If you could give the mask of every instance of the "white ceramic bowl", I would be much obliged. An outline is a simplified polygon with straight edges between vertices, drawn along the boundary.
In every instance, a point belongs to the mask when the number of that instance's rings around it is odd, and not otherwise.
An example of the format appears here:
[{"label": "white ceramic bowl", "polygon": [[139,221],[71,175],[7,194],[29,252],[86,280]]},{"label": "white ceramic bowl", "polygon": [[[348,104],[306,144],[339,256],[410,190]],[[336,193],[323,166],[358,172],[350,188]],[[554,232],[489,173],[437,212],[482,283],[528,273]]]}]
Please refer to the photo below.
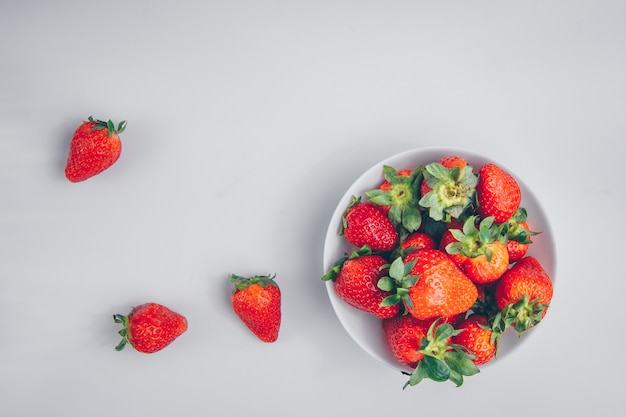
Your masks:
[{"label": "white ceramic bowl", "polygon": [[[343,214],[353,195],[365,198],[364,192],[377,188],[383,180],[383,166],[388,165],[398,169],[412,169],[418,166],[437,161],[446,156],[455,155],[465,158],[476,173],[484,163],[496,163],[516,178],[522,190],[522,206],[528,210],[528,222],[531,230],[542,232],[534,238],[527,255],[531,255],[537,258],[554,282],[556,275],[556,251],[552,233],[548,220],[538,201],[527,185],[503,164],[468,150],[450,147],[429,147],[406,151],[379,162],[362,174],[348,189],[339,202],[333,214],[327,231],[323,255],[324,272],[328,271],[337,260],[354,249],[338,232]],[[396,361],[385,342],[380,319],[358,310],[348,305],[336,295],[332,280],[326,283],[329,297],[336,314],[345,329],[358,345],[376,359],[397,370],[410,372],[410,369]],[[483,367],[492,365],[500,361],[529,338],[534,329],[519,337],[511,328],[502,336],[498,356]]]}]

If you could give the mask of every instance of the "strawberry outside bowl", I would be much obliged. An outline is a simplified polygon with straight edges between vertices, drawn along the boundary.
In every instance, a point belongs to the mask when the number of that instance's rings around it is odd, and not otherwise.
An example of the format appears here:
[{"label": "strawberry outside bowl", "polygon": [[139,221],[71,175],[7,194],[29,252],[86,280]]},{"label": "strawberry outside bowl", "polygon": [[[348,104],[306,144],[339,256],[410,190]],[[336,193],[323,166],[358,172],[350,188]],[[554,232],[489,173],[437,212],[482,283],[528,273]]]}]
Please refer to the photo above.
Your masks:
[{"label": "strawberry outside bowl", "polygon": [[[348,189],[342,197],[331,217],[325,239],[323,254],[324,273],[330,270],[337,260],[358,248],[352,245],[339,233],[342,217],[353,196],[366,200],[365,192],[375,189],[383,182],[383,167],[387,165],[399,170],[411,169],[437,161],[448,156],[455,155],[463,158],[471,165],[476,174],[483,164],[492,163],[499,165],[516,179],[522,192],[521,206],[527,210],[530,229],[541,233],[532,237],[532,242],[526,256],[533,256],[539,261],[554,283],[556,274],[556,250],[552,232],[546,215],[532,191],[523,181],[504,165],[485,156],[468,150],[452,147],[427,147],[410,150],[394,155],[379,162],[363,173]],[[343,327],[355,342],[370,355],[393,369],[409,373],[413,370],[395,360],[386,342],[380,319],[350,306],[337,296],[332,281],[326,281],[326,287],[330,301],[336,315]],[[528,339],[537,328],[532,329],[519,337],[511,327],[501,337],[497,357],[484,365],[480,365],[480,369],[496,364],[516,349]]]}]

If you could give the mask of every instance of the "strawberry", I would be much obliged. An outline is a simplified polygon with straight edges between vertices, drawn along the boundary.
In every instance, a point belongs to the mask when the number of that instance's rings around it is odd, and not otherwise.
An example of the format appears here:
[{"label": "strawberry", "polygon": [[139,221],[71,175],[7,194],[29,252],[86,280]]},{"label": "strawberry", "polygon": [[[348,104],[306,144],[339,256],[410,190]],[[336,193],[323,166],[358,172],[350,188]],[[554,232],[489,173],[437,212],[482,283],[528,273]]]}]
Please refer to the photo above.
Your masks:
[{"label": "strawberry", "polygon": [[512,263],[524,257],[529,249],[531,243],[533,243],[530,237],[540,234],[537,232],[531,231],[527,221],[527,212],[525,209],[520,207],[512,217],[508,221],[506,225],[507,249],[509,256],[509,261]]},{"label": "strawberry", "polygon": [[72,182],[80,182],[98,174],[108,168],[116,162],[120,156],[122,146],[119,136],[125,129],[127,122],[123,121],[116,126],[112,121],[95,120],[90,116],[87,121],[83,122],[76,130],[70,143],[70,147],[65,169],[65,174],[68,180]]},{"label": "strawberry", "polygon": [[425,321],[419,320],[408,314],[402,314],[391,318],[382,320],[383,331],[385,336],[385,340],[395,358],[401,363],[411,368],[415,368],[420,360],[424,357],[423,353],[419,352],[422,338],[426,337],[429,327],[429,323]]},{"label": "strawberry", "polygon": [[501,228],[495,224],[492,216],[480,221],[478,229],[475,225],[477,216],[470,216],[464,224],[462,230],[451,228],[443,236],[440,244],[440,248],[450,254],[451,258],[466,274],[474,283],[481,284],[493,282],[499,279],[509,266],[509,257],[506,244],[501,240]]},{"label": "strawberry", "polygon": [[528,256],[516,262],[499,280],[494,293],[496,307],[501,310],[494,319],[492,328],[502,334],[508,327],[513,327],[519,335],[538,324],[546,314],[553,295],[553,287],[551,279],[548,274],[536,258]]},{"label": "strawberry", "polygon": [[[422,249],[408,253],[405,258],[398,258],[392,262],[389,272],[389,276],[396,288],[396,292],[383,301],[383,305],[403,302],[408,312],[419,320],[426,320],[442,316],[449,317],[466,312],[476,301],[478,294],[477,288],[445,253],[436,249]],[[387,280],[383,279],[378,285],[384,289],[389,290],[391,286]]]},{"label": "strawberry", "polygon": [[390,219],[375,205],[371,203],[362,203],[361,198],[353,197],[343,217],[339,233],[345,237],[348,242],[358,247],[366,245],[374,251],[380,251],[384,252],[392,250],[399,243],[399,234]]},{"label": "strawberry", "polygon": [[365,192],[365,196],[369,197],[369,201],[379,206],[392,222],[397,229],[403,228],[409,233],[416,231],[421,226],[421,213],[418,205],[419,195],[417,189],[419,184],[422,180],[422,172],[420,167],[413,170],[403,170],[399,172],[392,167],[388,166],[383,166],[383,172],[385,180],[377,189]]},{"label": "strawberry", "polygon": [[401,248],[405,251],[421,249],[427,248],[434,249],[436,246],[434,239],[429,235],[425,233],[421,232],[414,232],[406,237],[401,244]]},{"label": "strawberry", "polygon": [[400,362],[414,368],[414,369],[404,387],[417,385],[425,378],[438,382],[451,381],[458,387],[462,385],[464,377],[477,374],[479,370],[473,362],[470,352],[463,346],[453,343],[453,338],[461,331],[455,330],[452,325],[438,319],[427,322],[417,320],[409,315],[405,315],[383,321],[383,328],[385,339],[393,354]]},{"label": "strawberry", "polygon": [[349,305],[360,310],[379,318],[389,318],[398,314],[400,308],[398,304],[392,305],[382,305],[383,300],[391,293],[378,287],[378,281],[387,275],[388,263],[386,259],[381,256],[372,254],[370,248],[364,247],[357,252],[353,252],[350,257],[340,259],[321,280],[333,280],[337,295]]},{"label": "strawberry", "polygon": [[521,190],[515,178],[503,169],[495,164],[489,163],[481,167],[478,174],[479,176],[478,183],[476,187],[476,193],[478,205],[477,210],[479,215],[484,218],[493,216],[496,223],[503,223],[510,219],[518,209],[521,203]]},{"label": "strawberry", "polygon": [[481,365],[487,363],[495,357],[497,349],[497,338],[493,337],[493,333],[488,324],[488,318],[484,315],[476,314],[472,314],[460,323],[455,329],[463,330],[452,338],[453,343],[466,347],[474,356],[472,360],[476,365]]},{"label": "strawberry", "polygon": [[185,317],[173,311],[162,305],[154,303],[147,303],[132,308],[130,312],[127,316],[117,314],[113,316],[115,322],[123,325],[123,328],[118,332],[122,337],[121,342],[116,346],[116,350],[120,351],[124,348],[126,344],[129,344],[136,350],[143,353],[153,353],[159,351],[167,346],[187,330],[187,321]]},{"label": "strawberry", "polygon": [[230,280],[233,284],[233,289],[231,295],[231,303],[235,313],[254,335],[255,334],[261,341],[269,343],[275,342],[278,338],[281,322],[281,292],[279,286],[274,280],[275,276],[260,276],[244,277],[232,274]]},{"label": "strawberry", "polygon": [[423,172],[426,185],[422,187],[422,192],[424,193],[419,201],[420,206],[429,210],[429,216],[436,221],[450,222],[451,220],[460,218],[465,211],[474,206],[476,193],[475,188],[479,179],[469,164],[465,164],[462,169],[458,164],[447,167],[438,162],[426,165]]}]

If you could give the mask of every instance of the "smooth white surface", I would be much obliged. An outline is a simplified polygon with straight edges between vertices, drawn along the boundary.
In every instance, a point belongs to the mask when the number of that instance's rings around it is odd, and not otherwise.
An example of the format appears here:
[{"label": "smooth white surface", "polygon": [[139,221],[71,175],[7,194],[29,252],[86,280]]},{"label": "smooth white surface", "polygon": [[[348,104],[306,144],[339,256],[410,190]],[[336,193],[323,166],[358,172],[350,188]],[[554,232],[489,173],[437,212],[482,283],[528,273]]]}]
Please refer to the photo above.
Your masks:
[{"label": "smooth white surface", "polygon": [[[621,416],[626,363],[620,322],[624,295],[622,235],[625,229],[622,171],[626,126],[626,3],[622,1],[340,1],[4,2],[0,3],[0,383],[1,416],[242,415],[347,414],[369,416],[433,413],[444,406],[447,414],[491,416],[522,416],[535,409],[540,415]],[[558,282],[550,313],[528,342],[496,366],[466,380],[463,387],[428,382],[402,392],[406,378],[371,357],[351,339],[335,316],[323,282],[322,254],[326,228],[338,200],[358,176],[375,163],[394,154],[423,146],[458,146],[484,154],[512,169],[534,192],[551,221],[558,252]],[[121,158],[110,170],[83,183],[71,185],[62,174],[69,140],[76,126],[88,116],[128,121]],[[229,310],[230,274],[276,273],[283,292],[283,323],[278,343],[267,345],[256,340]],[[161,302],[186,315],[190,330],[166,349],[153,355],[113,351],[119,337],[112,316],[145,301]],[[491,404],[479,410],[479,397]]]},{"label": "smooth white surface", "polygon": [[[466,149],[455,147],[437,147],[431,146],[404,151],[378,162],[364,172],[344,193],[331,217],[325,238],[323,258],[324,271],[329,271],[337,260],[359,248],[351,244],[338,233],[345,211],[354,196],[367,200],[366,192],[375,189],[382,183],[384,166],[390,166],[400,170],[411,170],[440,160],[449,156],[457,156],[466,160],[473,168],[476,174],[484,164],[491,163],[497,164],[516,178],[522,192],[521,206],[527,210],[530,230],[542,232],[533,238],[533,243],[529,248],[527,255],[535,257],[546,271],[556,288],[557,274],[557,255],[553,232],[544,209],[533,192],[519,176],[501,163]],[[400,364],[393,356],[385,340],[380,319],[350,306],[337,295],[333,281],[327,281],[326,285],[331,303],[341,323],[358,345],[375,358],[399,372],[412,372],[411,368]],[[497,357],[480,368],[483,370],[499,364],[531,337],[539,327],[527,333],[521,338],[511,329],[504,334],[500,340]]]}]

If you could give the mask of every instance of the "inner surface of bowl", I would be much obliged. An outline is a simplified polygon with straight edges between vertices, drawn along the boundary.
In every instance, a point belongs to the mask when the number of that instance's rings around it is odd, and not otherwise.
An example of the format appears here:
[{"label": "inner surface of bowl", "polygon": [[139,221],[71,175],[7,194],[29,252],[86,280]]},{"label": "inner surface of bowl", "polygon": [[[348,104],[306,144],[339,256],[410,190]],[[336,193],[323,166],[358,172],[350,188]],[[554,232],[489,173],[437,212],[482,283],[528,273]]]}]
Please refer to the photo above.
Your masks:
[{"label": "inner surface of bowl", "polygon": [[[468,150],[450,147],[431,147],[411,150],[392,156],[374,165],[361,175],[348,189],[340,200],[331,218],[326,235],[323,256],[324,272],[328,271],[337,260],[356,248],[338,234],[343,214],[353,195],[366,199],[364,192],[377,188],[383,180],[383,168],[386,164],[398,170],[409,169],[435,162],[447,156],[455,155],[464,158],[473,168],[476,174],[484,163],[495,163],[510,173],[519,183],[522,193],[521,207],[527,208],[528,216],[528,223],[532,231],[542,232],[534,237],[527,255],[534,256],[542,265],[554,282],[556,271],[556,252],[552,232],[547,218],[536,197],[520,178],[499,162]],[[349,306],[335,294],[333,282],[329,280],[326,284],[330,300],[336,314],[345,329],[357,344],[372,356],[393,368],[402,371],[412,371],[395,360],[386,344],[380,319]],[[484,366],[493,365],[507,356],[530,337],[534,329],[520,337],[510,328],[501,338],[498,356],[493,360]]]}]

